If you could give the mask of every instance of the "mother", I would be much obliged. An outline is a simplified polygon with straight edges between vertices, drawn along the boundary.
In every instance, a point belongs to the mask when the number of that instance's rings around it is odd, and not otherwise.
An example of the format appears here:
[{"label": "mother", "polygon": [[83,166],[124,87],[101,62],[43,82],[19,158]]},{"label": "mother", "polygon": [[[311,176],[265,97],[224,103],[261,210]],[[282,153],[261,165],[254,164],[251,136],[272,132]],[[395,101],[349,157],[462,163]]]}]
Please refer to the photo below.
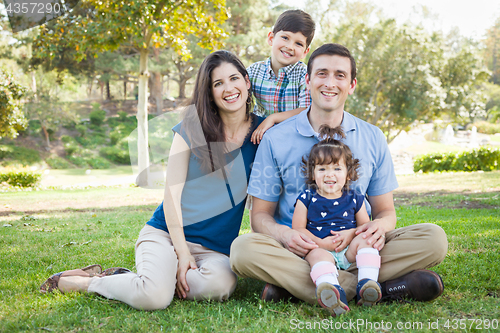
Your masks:
[{"label": "mother", "polygon": [[137,309],[150,310],[165,308],[171,303],[175,290],[180,298],[226,300],[236,288],[236,275],[231,271],[228,256],[231,243],[238,234],[244,210],[246,186],[257,146],[250,142],[250,135],[263,119],[250,113],[252,106],[251,87],[245,67],[236,56],[226,51],[218,51],[209,55],[202,64],[196,79],[192,101],[195,109],[187,113],[183,121],[174,127],[174,137],[169,155],[164,200],[141,231],[135,247],[137,274],[123,268],[113,268],[102,271],[100,264],[54,274],[41,287],[41,291],[46,293],[58,288],[61,292],[75,291],[94,292],[107,298],[119,300]]}]

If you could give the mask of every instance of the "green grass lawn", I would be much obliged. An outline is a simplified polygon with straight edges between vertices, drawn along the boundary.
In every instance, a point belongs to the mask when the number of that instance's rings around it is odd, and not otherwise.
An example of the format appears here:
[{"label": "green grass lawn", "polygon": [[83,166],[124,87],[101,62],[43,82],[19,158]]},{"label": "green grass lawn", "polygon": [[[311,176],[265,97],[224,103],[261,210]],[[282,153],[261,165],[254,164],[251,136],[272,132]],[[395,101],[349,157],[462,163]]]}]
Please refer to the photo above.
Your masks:
[{"label": "green grass lawn", "polygon": [[[86,169],[60,169],[62,170],[54,169],[46,170],[42,176],[41,185],[43,187],[54,187],[71,186],[77,184],[105,184],[114,180],[119,179],[130,178],[133,174],[131,166],[119,166],[109,169],[92,169],[88,174]],[[133,183],[133,180],[128,183]]]},{"label": "green grass lawn", "polygon": [[[58,292],[47,295],[38,292],[40,284],[51,275],[60,271],[98,263],[106,268],[115,266],[134,267],[134,245],[139,231],[152,214],[162,193],[138,188],[111,188],[82,190],[19,192],[0,193],[0,226],[0,268],[0,332],[30,331],[35,332],[75,332],[79,331],[114,332],[284,332],[303,331],[403,332],[498,332],[500,328],[500,217],[499,209],[500,172],[465,174],[433,174],[399,177],[401,189],[396,195],[397,202],[398,227],[419,223],[430,222],[440,225],[447,232],[449,243],[448,255],[443,263],[433,268],[444,279],[445,289],[443,296],[432,302],[407,304],[394,303],[378,305],[370,308],[360,308],[350,302],[351,312],[338,318],[332,318],[320,307],[302,303],[288,303],[270,304],[258,300],[264,282],[248,279],[240,279],[236,291],[227,302],[192,302],[175,299],[168,309],[148,312],[135,310],[120,302],[105,299],[97,295],[72,293],[64,295]],[[465,200],[483,203],[479,209],[457,208]],[[426,190],[422,184],[440,188],[439,196]],[[249,232],[248,216],[244,218],[241,233]],[[73,209],[71,203],[83,202],[81,209]],[[50,209],[59,201],[65,201],[64,205]],[[141,200],[148,194],[151,198],[146,202]],[[104,208],[100,203],[108,201],[108,205]]]},{"label": "green grass lawn", "polygon": [[439,142],[431,141],[423,141],[405,148],[405,151],[414,155],[424,155],[434,153],[457,152],[461,152],[467,150],[469,148],[452,145],[447,145]]}]

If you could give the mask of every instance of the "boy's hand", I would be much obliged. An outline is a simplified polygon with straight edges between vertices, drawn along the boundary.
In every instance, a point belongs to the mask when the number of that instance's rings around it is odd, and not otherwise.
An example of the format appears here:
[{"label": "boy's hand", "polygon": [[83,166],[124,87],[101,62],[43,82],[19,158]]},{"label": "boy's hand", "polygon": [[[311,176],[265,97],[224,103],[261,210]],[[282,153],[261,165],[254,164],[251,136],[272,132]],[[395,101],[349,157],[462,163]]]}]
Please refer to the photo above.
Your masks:
[{"label": "boy's hand", "polygon": [[255,144],[259,144],[265,132],[275,124],[274,117],[273,118],[271,114],[256,128],[251,137],[251,142]]},{"label": "boy's hand", "polygon": [[332,241],[335,245],[339,245],[335,248],[335,252],[339,252],[345,249],[351,242],[355,236],[356,229],[351,229],[339,231],[331,231],[332,237],[331,236]]}]

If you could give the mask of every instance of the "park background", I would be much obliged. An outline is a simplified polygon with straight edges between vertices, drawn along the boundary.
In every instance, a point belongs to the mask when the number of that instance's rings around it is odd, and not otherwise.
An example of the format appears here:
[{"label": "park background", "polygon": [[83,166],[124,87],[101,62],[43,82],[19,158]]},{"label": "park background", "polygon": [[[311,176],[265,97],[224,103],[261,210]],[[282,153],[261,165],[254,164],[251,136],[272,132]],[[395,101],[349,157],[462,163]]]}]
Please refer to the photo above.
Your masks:
[{"label": "park background", "polygon": [[[0,41],[0,83],[3,92],[0,102],[0,245],[2,276],[0,280],[0,331],[214,331],[293,331],[292,318],[307,324],[329,318],[320,308],[304,304],[263,304],[258,297],[264,283],[250,279],[240,280],[236,292],[227,303],[174,301],[166,311],[138,312],[121,303],[90,295],[39,295],[38,286],[52,273],[96,263],[106,266],[134,267],[134,243],[138,233],[162,198],[161,186],[137,187],[134,172],[145,167],[131,164],[131,154],[147,151],[148,142],[130,139],[130,133],[161,116],[173,122],[177,110],[188,100],[196,72],[204,57],[215,49],[227,49],[237,54],[246,65],[268,58],[270,51],[265,39],[279,13],[289,8],[301,8],[310,13],[318,24],[311,51],[326,42],[342,43],[351,50],[358,64],[358,85],[345,110],[381,128],[387,136],[400,185],[395,195],[399,227],[417,223],[433,222],[443,227],[449,236],[449,252],[443,264],[432,268],[443,277],[446,292],[434,302],[405,304],[394,303],[363,310],[356,307],[346,316],[332,320],[334,324],[360,319],[373,326],[360,327],[362,331],[433,331],[428,322],[439,320],[440,331],[498,331],[500,316],[500,198],[500,62],[500,5],[492,1],[477,1],[473,4],[447,1],[392,2],[334,1],[279,2],[262,0],[155,2],[141,1],[117,2],[106,1],[81,1],[65,16],[38,27],[12,34],[5,10],[2,15]],[[168,152],[169,133],[150,131],[148,140]],[[248,217],[244,218],[241,233],[250,232]],[[391,322],[392,328],[380,327],[380,321]],[[142,159],[147,166],[152,156],[146,154]],[[398,321],[411,327],[396,328]]]}]

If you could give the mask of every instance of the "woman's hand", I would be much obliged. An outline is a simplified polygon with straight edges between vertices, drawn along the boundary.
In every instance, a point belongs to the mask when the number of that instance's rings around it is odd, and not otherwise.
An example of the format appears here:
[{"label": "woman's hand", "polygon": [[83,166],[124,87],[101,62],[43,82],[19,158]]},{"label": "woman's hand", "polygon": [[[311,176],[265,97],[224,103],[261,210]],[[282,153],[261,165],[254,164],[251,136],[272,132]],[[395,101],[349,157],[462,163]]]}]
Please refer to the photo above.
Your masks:
[{"label": "woman's hand", "polygon": [[352,228],[354,229],[350,229],[339,231],[331,231],[332,237],[329,237],[335,246],[335,247],[334,251],[338,253],[339,252],[345,249],[351,242],[355,236],[356,229]]},{"label": "woman's hand", "polygon": [[251,142],[255,144],[259,144],[265,132],[275,124],[274,118],[270,115],[255,129],[251,137]]},{"label": "woman's hand", "polygon": [[188,270],[193,268],[193,270],[198,268],[195,260],[193,256],[190,254],[178,258],[177,278],[176,291],[179,298],[187,298],[187,292],[189,291],[189,287],[187,283],[186,276]]}]

